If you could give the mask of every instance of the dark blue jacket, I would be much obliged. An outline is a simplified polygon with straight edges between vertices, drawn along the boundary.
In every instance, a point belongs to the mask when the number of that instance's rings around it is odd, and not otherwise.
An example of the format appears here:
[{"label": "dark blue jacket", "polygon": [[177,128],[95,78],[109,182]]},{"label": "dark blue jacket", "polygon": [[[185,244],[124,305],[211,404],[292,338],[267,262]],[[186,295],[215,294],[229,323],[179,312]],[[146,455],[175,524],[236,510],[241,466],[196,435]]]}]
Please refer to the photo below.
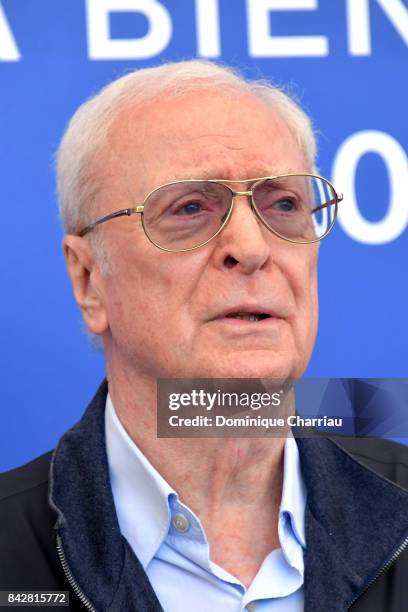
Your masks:
[{"label": "dark blue jacket", "polygon": [[[79,423],[63,436],[53,454],[49,453],[22,467],[0,476],[0,590],[70,590],[70,610],[93,609],[112,612],[154,612],[162,609],[141,565],[119,530],[109,478],[104,435],[104,412],[107,388],[104,382]],[[408,491],[408,448],[380,440],[356,438],[321,438],[297,438],[303,474],[307,490],[305,572],[305,612],[311,612],[408,612]],[[180,583],[180,602],[183,597],[183,587]]]}]

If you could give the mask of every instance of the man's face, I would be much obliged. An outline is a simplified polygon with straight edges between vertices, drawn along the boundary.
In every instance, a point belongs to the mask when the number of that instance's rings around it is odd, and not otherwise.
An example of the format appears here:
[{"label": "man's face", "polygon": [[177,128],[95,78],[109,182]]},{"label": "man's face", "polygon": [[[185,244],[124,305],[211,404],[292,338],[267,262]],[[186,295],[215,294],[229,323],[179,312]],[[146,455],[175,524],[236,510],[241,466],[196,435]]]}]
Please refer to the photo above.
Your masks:
[{"label": "man's face", "polygon": [[[203,247],[191,252],[171,253],[161,251],[149,242],[144,233],[139,215],[111,221],[95,231],[103,231],[107,252],[112,264],[113,273],[102,278],[101,288],[108,324],[104,337],[108,360],[115,359],[131,373],[155,379],[162,377],[299,377],[308,363],[315,339],[318,312],[316,282],[317,246],[292,244],[273,235],[253,216],[247,196],[236,198],[232,216],[221,234]],[[104,169],[105,188],[97,213],[101,215],[138,203],[155,187],[175,179],[196,178],[248,179],[288,172],[306,172],[310,170],[292,135],[281,119],[253,97],[228,90],[209,89],[191,92],[176,99],[156,102],[145,108],[121,113],[112,131]],[[270,313],[269,318],[257,321],[235,319],[226,315],[239,312]],[[231,188],[243,191],[247,186],[231,182]]]}]

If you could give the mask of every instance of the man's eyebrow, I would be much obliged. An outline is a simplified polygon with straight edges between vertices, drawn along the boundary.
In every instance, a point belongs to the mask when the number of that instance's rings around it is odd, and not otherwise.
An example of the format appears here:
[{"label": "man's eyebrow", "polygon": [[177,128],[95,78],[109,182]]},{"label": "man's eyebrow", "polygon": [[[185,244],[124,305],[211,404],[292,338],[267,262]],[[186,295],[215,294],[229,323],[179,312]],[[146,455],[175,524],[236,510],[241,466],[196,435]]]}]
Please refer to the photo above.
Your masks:
[{"label": "man's eyebrow", "polygon": [[170,176],[167,180],[167,182],[182,180],[196,179],[211,180],[223,180],[231,182],[243,180],[250,180],[270,176],[279,176],[289,174],[303,174],[301,170],[288,167],[273,168],[269,167],[258,167],[255,171],[251,170],[250,172],[240,172],[238,176],[234,173],[233,175],[230,170],[223,171],[219,169],[215,170],[203,169],[196,169],[187,173],[182,173]]}]

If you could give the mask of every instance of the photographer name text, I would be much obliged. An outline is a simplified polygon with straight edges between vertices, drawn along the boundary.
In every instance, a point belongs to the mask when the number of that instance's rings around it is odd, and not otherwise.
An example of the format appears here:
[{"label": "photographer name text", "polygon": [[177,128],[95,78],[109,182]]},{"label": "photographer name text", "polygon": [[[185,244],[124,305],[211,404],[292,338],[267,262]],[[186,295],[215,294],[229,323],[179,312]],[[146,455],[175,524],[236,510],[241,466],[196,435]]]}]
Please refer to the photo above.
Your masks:
[{"label": "photographer name text", "polygon": [[170,415],[168,424],[172,427],[186,427],[190,428],[211,427],[257,428],[267,429],[289,427],[343,427],[343,418],[325,416],[321,417],[305,418],[298,415],[291,415],[285,418],[265,417],[258,416],[230,417],[219,415],[212,417],[205,415],[197,415],[193,417],[181,417],[177,415]]}]

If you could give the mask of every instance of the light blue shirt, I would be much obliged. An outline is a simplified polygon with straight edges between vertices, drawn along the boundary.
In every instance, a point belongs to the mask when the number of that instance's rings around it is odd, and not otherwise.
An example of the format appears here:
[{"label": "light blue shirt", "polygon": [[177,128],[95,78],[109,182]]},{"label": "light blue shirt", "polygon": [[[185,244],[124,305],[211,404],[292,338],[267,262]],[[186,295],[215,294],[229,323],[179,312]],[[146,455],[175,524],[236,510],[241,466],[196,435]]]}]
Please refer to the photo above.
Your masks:
[{"label": "light blue shirt", "polygon": [[[303,551],[305,547],[304,516],[306,493],[300,470],[298,450],[294,437],[288,437],[285,443],[283,488],[279,514],[278,533],[281,547],[270,552],[248,588],[226,570],[211,561],[209,545],[202,524],[196,515],[181,502],[177,494],[151,464],[128,435],[117,416],[108,394],[105,417],[107,452],[113,495],[120,528],[142,565],[165,612],[183,612],[191,610],[195,612],[303,612]],[[258,535],[254,525],[254,539]]]}]

